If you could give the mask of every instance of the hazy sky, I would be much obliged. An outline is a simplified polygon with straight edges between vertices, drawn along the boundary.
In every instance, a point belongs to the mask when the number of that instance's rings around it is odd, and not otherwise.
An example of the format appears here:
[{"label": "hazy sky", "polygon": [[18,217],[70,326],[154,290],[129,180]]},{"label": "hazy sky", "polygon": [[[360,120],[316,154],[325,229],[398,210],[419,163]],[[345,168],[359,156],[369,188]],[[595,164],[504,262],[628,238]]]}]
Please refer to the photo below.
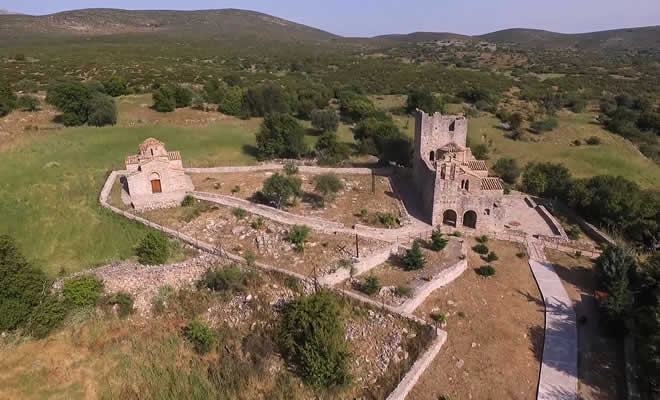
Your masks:
[{"label": "hazy sky", "polygon": [[516,27],[536,28],[568,33],[583,32],[628,27],[660,25],[660,0],[430,0],[253,0],[231,1],[196,0],[43,0],[17,2],[2,0],[0,7],[28,14],[39,15],[80,8],[167,9],[200,9],[239,8],[263,12],[346,36],[371,36],[388,33],[406,33],[418,31],[452,32],[466,34],[480,34],[502,29]]}]

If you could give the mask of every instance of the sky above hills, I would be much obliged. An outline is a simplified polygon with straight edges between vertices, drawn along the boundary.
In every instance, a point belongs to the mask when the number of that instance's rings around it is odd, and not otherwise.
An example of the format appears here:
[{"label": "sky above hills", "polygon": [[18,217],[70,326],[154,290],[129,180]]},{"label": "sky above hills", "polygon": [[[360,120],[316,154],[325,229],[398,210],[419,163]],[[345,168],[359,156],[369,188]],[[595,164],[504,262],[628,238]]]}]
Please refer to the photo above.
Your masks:
[{"label": "sky above hills", "polygon": [[34,15],[40,15],[73,9],[90,8],[154,9],[189,10],[228,8],[238,8],[262,12],[345,36],[370,36],[395,33],[408,33],[418,31],[448,32],[473,35],[486,33],[502,29],[518,27],[542,29],[565,33],[573,33],[641,26],[660,25],[660,0],[560,0],[547,1],[535,0],[407,0],[332,0],[328,1],[308,0],[188,0],[184,2],[175,0],[41,0],[37,1],[11,4],[11,11]]}]

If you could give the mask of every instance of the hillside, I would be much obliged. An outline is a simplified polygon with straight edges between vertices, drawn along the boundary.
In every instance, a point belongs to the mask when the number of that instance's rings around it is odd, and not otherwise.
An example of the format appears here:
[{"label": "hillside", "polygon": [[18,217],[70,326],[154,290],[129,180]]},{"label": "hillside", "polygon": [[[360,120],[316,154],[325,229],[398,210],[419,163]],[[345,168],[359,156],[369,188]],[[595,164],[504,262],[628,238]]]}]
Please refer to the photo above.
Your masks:
[{"label": "hillside", "polygon": [[480,39],[496,43],[504,43],[516,45],[523,47],[562,48],[577,48],[591,50],[603,48],[660,48],[660,26],[645,27],[613,30],[576,34],[565,34],[533,29],[508,29],[479,36]]},{"label": "hillside", "polygon": [[233,9],[194,11],[131,11],[112,9],[87,9],[59,13],[45,16],[5,15],[0,16],[0,39],[44,37],[51,34],[66,36],[91,36],[121,34],[157,34],[186,39],[236,40],[241,39],[288,41],[327,41],[337,36],[320,30],[257,12]]}]

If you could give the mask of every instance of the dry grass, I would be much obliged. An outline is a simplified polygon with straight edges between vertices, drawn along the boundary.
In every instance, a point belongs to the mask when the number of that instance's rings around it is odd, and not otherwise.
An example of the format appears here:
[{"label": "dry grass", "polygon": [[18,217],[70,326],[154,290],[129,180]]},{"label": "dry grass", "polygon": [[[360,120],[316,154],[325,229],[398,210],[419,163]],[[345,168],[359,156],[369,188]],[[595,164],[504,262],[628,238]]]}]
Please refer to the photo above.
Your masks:
[{"label": "dry grass", "polygon": [[485,264],[476,253],[469,252],[469,269],[453,283],[434,292],[416,311],[417,315],[428,320],[430,312],[444,312],[447,316],[448,341],[410,394],[409,400],[435,400],[444,394],[457,399],[530,399],[535,397],[540,368],[540,360],[543,342],[544,308],[539,292],[526,260],[515,256],[521,250],[518,246],[506,242],[490,241],[487,245],[500,256],[500,260],[492,264],[498,272],[492,278],[482,278],[475,273],[473,269]]}]

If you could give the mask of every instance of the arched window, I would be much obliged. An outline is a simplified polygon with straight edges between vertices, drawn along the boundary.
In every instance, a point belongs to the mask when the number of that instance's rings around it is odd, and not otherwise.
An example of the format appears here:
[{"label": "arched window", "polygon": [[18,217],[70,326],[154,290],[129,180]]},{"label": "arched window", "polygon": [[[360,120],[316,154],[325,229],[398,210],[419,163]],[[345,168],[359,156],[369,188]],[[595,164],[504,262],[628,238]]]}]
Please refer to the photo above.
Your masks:
[{"label": "arched window", "polygon": [[430,157],[430,161],[435,161],[435,153],[436,152],[432,151],[430,153],[429,159]]},{"label": "arched window", "polygon": [[153,149],[150,149],[151,155],[152,157],[154,154],[154,153]]},{"label": "arched window", "polygon": [[465,185],[465,190],[469,191],[470,181],[468,180],[466,180]]},{"label": "arched window", "polygon": [[450,132],[454,132],[455,130],[455,125],[456,125],[455,121],[452,121],[449,126],[449,130]]}]

